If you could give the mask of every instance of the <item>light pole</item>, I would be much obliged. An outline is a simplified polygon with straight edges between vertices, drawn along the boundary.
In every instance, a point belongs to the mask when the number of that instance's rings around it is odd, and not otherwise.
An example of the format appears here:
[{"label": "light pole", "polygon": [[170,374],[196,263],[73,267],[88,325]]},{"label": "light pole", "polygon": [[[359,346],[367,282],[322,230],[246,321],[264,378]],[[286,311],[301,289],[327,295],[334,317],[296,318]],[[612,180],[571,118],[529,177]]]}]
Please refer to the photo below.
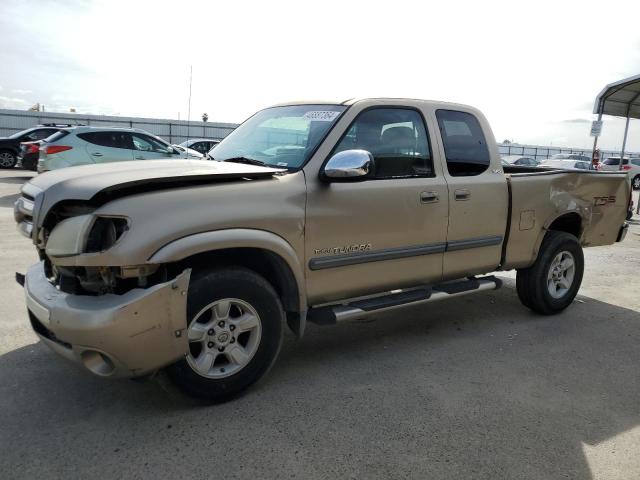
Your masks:
[{"label": "light pole", "polygon": [[[208,115],[205,111],[202,116],[202,121],[206,123],[208,120]],[[206,132],[206,126],[203,125],[203,137],[207,137]]]}]

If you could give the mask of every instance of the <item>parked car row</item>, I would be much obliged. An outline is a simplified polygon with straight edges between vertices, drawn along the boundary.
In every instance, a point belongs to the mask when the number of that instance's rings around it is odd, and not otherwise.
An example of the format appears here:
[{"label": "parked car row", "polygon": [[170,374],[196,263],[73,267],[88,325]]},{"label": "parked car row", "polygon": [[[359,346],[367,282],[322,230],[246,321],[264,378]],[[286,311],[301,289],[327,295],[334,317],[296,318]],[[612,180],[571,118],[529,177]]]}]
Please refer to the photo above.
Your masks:
[{"label": "parked car row", "polygon": [[180,158],[202,158],[217,144],[218,140],[201,138],[188,140],[179,145],[171,145],[166,141],[143,130],[127,128],[112,128],[72,125],[45,124],[22,131],[0,140],[0,168],[13,168],[19,161],[23,168],[40,172],[71,166],[119,161]]},{"label": "parked car row", "polygon": [[17,164],[21,151],[21,143],[26,142],[30,143],[39,142],[65,128],[72,127],[69,123],[62,125],[49,123],[30,128],[16,133],[6,138],[0,138],[0,169],[12,168]]}]

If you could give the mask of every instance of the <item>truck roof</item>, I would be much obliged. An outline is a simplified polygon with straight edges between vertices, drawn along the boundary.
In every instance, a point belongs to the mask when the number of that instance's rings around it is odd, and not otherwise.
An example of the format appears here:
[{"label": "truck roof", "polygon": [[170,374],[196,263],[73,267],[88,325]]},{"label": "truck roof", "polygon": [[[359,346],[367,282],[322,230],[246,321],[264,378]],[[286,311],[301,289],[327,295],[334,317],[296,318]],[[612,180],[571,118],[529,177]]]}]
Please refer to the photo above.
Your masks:
[{"label": "truck roof", "polygon": [[350,106],[362,102],[386,104],[392,104],[399,101],[419,104],[428,104],[436,107],[445,108],[458,108],[463,107],[466,109],[478,110],[474,107],[468,105],[451,102],[433,100],[397,97],[370,97],[368,98],[353,98],[341,101],[333,99],[334,100],[298,100],[285,102],[273,105],[270,107],[302,105],[316,105],[320,104],[329,105],[341,105]]}]

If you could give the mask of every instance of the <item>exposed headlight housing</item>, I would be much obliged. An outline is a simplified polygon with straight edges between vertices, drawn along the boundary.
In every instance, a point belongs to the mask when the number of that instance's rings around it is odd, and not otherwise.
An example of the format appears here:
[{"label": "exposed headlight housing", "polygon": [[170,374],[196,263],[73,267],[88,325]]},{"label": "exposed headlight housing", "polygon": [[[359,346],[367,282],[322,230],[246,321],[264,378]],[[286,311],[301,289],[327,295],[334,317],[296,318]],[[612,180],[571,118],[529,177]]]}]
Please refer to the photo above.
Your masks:
[{"label": "exposed headlight housing", "polygon": [[72,217],[64,220],[55,226],[48,238],[46,246],[46,254],[53,257],[62,257],[73,256],[85,253],[97,253],[111,248],[128,228],[129,223],[127,218],[121,217],[103,217],[90,214]]},{"label": "exposed headlight housing", "polygon": [[94,253],[107,250],[113,246],[128,228],[128,223],[127,219],[120,217],[97,217],[88,235],[84,250],[84,253]]}]

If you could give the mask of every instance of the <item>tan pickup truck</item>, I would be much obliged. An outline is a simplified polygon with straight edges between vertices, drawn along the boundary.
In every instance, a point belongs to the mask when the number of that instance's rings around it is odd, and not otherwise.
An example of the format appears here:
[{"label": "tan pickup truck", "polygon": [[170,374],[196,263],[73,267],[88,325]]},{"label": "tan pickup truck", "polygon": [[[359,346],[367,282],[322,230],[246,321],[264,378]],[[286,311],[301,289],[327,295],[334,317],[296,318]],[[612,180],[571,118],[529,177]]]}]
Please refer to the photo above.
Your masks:
[{"label": "tan pickup truck", "polygon": [[273,363],[281,346],[284,321],[299,336],[308,322],[327,324],[499,287],[501,283],[495,276],[478,276],[495,271],[517,269],[517,292],[524,305],[541,314],[555,314],[570,305],[580,286],[584,265],[582,247],[610,244],[623,239],[631,185],[625,174],[502,166],[491,129],[480,111],[464,105],[421,100],[369,99],[339,103],[301,102],[275,106],[256,113],[210,152],[210,161],[164,160],[73,167],[39,175],[24,185],[14,210],[18,227],[35,245],[42,260],[17,279],[24,285],[30,323],[44,343],[99,377],[142,377],[166,367],[172,380],[185,392],[214,402],[229,399],[259,379]]}]

